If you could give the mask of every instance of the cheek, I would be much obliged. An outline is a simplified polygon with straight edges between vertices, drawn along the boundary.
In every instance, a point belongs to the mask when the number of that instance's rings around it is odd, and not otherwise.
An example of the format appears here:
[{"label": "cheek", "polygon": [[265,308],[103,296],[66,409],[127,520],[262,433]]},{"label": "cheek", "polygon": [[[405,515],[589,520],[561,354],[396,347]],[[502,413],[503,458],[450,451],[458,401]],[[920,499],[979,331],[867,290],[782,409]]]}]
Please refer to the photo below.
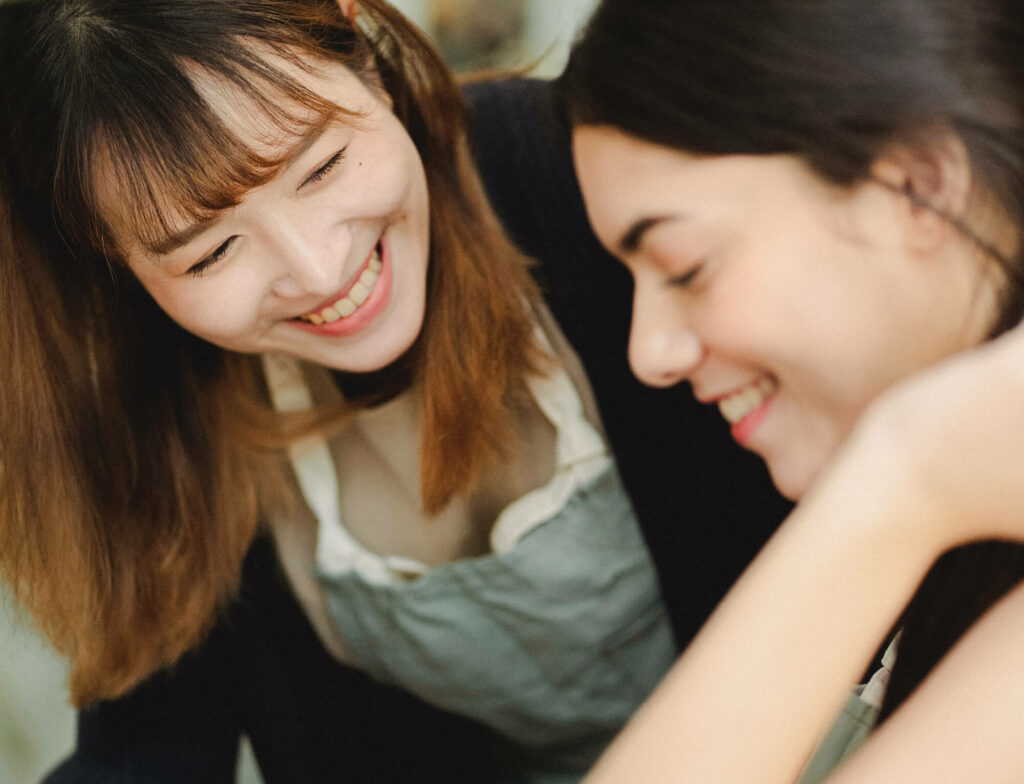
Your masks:
[{"label": "cheek", "polygon": [[391,119],[356,163],[356,179],[351,181],[343,181],[341,199],[352,199],[352,207],[358,213],[392,213],[415,207],[417,211],[425,211],[426,199],[426,181],[423,167],[418,151],[410,138],[397,120]]},{"label": "cheek", "polygon": [[695,311],[693,324],[698,328],[709,352],[750,373],[766,373],[776,378],[797,413],[831,429],[844,430],[849,422],[874,394],[873,362],[883,322],[866,309],[836,270],[808,250],[803,254],[796,249],[781,253],[764,244],[757,254],[729,259]]},{"label": "cheek", "polygon": [[693,323],[710,349],[727,354],[754,364],[770,363],[793,353],[804,330],[799,293],[804,286],[794,286],[791,276],[783,266],[771,264],[771,260],[760,253],[744,259],[738,256],[722,260],[717,270],[711,269],[712,276],[702,296],[694,296]]},{"label": "cheek", "polygon": [[140,276],[140,280],[159,307],[184,329],[208,341],[226,348],[236,348],[239,340],[250,333],[260,318],[260,298],[246,286],[246,280],[234,281],[232,276],[222,275],[223,280],[184,279],[178,278],[168,280],[144,279]]},{"label": "cheek", "polygon": [[430,214],[428,188],[425,172],[418,156],[414,154],[407,165],[404,175],[402,192],[404,209],[409,210],[406,218],[414,228],[416,232],[425,238],[429,231]]},{"label": "cheek", "polygon": [[847,436],[867,406],[892,380],[884,362],[890,345],[883,321],[872,317],[848,298],[830,298],[824,290],[798,304],[785,328],[772,336],[771,370],[779,381],[786,407],[792,416],[794,443],[799,444],[809,471],[813,470],[830,457]]}]

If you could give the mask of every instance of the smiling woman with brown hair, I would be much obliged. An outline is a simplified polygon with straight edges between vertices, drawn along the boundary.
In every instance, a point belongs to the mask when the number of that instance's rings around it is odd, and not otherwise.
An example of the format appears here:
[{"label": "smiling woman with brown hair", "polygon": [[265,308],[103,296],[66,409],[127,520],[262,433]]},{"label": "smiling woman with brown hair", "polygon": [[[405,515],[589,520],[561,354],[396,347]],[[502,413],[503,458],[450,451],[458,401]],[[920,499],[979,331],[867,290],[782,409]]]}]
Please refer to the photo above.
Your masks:
[{"label": "smiling woman with brown hair", "polygon": [[[589,404],[589,389],[539,297],[525,258],[505,237],[470,163],[460,91],[423,37],[385,3],[340,4],[325,0],[13,0],[0,6],[3,69],[0,171],[0,326],[10,382],[0,392],[0,567],[15,593],[71,665],[71,701],[99,712],[83,714],[82,744],[115,779],[133,766],[109,751],[112,734],[102,729],[125,695],[179,662],[186,683],[193,651],[237,594],[244,558],[260,526],[272,537],[287,583],[326,650],[355,671],[475,723],[502,772],[535,781],[569,781],[582,773],[671,661],[674,646],[652,563]],[[151,757],[145,776],[214,781],[213,768],[165,769]],[[153,724],[141,718],[129,728],[144,754]],[[241,707],[223,704],[195,720],[200,726]],[[272,773],[267,750],[281,739],[260,738],[256,755]],[[378,734],[394,731],[381,707]],[[252,590],[266,592],[272,564]],[[396,700],[394,727],[408,722]],[[197,759],[211,739],[198,732]]]},{"label": "smiling woman with brown hair", "polygon": [[[620,271],[589,234],[547,84],[522,80],[472,86],[474,149],[508,230],[539,263],[534,267],[505,236],[470,163],[465,98],[423,36],[380,0],[5,0],[0,6],[0,298],[0,335],[10,383],[0,386],[0,570],[72,668],[71,696],[81,711],[77,749],[50,781],[230,781],[240,732],[249,735],[265,781],[575,781],[580,777],[670,664],[679,638],[686,640],[777,522],[781,506],[752,460],[705,443],[720,425],[674,394],[645,390],[629,378],[623,348],[628,299]],[[665,483],[681,459],[693,461],[693,481]],[[621,482],[603,433],[621,458]]]},{"label": "smiling woman with brown hair", "polygon": [[[535,298],[525,267],[490,216],[455,128],[447,123],[460,98],[404,76],[439,68],[413,61],[417,40],[384,5],[364,4],[361,12],[380,29],[381,73],[372,71],[376,51],[332,5],[269,4],[264,8],[212,3],[111,4],[31,2],[6,4],[5,15],[38,34],[38,43],[17,45],[4,102],[30,111],[12,113],[5,155],[4,326],[14,376],[3,397],[4,450],[22,457],[4,464],[4,554],[15,588],[74,663],[72,693],[80,704],[118,693],[192,644],[228,593],[253,530],[261,472],[281,470],[254,457],[252,441],[285,438],[265,403],[253,354],[286,353],[347,373],[390,367],[401,355],[424,390],[423,495],[427,512],[436,512],[495,459],[512,426],[508,395],[541,360],[524,303]],[[324,309],[340,300],[375,257],[380,279],[356,314],[325,324]],[[283,198],[298,217],[324,223],[325,237],[298,236],[311,226],[286,225]],[[423,316],[431,240],[447,261],[432,266],[436,295]],[[442,323],[455,318],[480,321],[480,329],[454,331]],[[51,99],[38,88],[48,74],[63,74]],[[322,411],[319,429],[353,407]],[[507,261],[481,267],[479,255]],[[427,181],[434,196],[428,227]],[[338,207],[337,187],[352,195]]]}]

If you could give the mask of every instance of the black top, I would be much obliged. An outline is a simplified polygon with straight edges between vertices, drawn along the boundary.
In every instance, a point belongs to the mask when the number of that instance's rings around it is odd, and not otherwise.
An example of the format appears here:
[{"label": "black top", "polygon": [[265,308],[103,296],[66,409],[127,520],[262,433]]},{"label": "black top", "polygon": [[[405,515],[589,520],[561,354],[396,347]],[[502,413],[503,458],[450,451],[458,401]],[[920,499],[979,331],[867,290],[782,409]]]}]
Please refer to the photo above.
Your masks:
[{"label": "black top", "polygon": [[601,247],[589,227],[574,172],[568,139],[557,118],[550,81],[513,80],[468,86],[474,131],[475,155],[491,201],[513,239],[540,263],[538,273],[550,308],[581,359],[590,380],[612,449],[658,568],[678,641],[685,645],[790,508],[774,489],[761,459],[735,445],[717,408],[696,403],[687,384],[661,390],[642,386],[631,373],[626,359],[633,290],[629,272]]},{"label": "black top", "polygon": [[[588,227],[574,175],[567,138],[557,121],[549,81],[511,80],[467,87],[472,110],[474,151],[489,195],[513,239],[538,262],[537,273],[550,308],[587,370],[615,457],[661,576],[665,598],[679,643],[688,641],[789,508],[774,491],[761,462],[732,443],[717,410],[696,404],[685,385],[667,391],[645,388],[632,377],[625,358],[633,288],[626,270],[602,250]],[[319,784],[329,782],[484,782],[495,779],[488,730],[433,708],[400,691],[378,685],[328,656],[282,579],[269,541],[259,540],[246,559],[241,596],[200,649],[186,657],[172,672],[158,674],[123,699],[101,704],[80,714],[77,751],[46,779],[48,784],[218,784],[232,782],[239,735],[248,734],[266,784]]]}]

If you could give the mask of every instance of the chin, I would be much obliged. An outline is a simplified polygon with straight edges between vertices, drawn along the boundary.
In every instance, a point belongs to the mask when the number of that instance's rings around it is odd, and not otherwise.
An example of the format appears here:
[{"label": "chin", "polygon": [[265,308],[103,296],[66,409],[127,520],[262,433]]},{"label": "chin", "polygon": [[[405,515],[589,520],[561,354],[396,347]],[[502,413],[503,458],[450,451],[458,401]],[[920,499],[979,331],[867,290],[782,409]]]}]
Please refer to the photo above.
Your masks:
[{"label": "chin", "polygon": [[798,470],[793,467],[777,467],[769,463],[768,468],[774,485],[781,495],[794,502],[798,501],[811,485],[818,471]]},{"label": "chin", "polygon": [[349,373],[372,373],[386,368],[408,352],[419,336],[421,327],[403,329],[387,335],[385,340],[378,339],[370,342],[358,352],[346,351],[343,356],[328,356],[320,358],[319,363],[334,370]]}]

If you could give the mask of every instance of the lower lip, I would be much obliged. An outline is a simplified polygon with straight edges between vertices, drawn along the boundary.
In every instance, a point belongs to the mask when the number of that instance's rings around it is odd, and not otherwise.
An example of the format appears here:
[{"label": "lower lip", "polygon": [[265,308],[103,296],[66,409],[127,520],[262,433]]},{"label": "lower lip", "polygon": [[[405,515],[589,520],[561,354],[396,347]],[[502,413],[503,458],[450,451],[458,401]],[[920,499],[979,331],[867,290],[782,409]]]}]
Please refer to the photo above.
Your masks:
[{"label": "lower lip", "polygon": [[358,309],[349,316],[330,323],[315,325],[299,320],[293,320],[289,323],[303,330],[318,335],[328,337],[345,337],[354,335],[366,329],[385,309],[389,301],[392,288],[392,267],[389,248],[385,238],[381,239],[381,271],[370,295]]},{"label": "lower lip", "polygon": [[754,433],[766,417],[775,399],[774,395],[764,402],[756,409],[739,421],[731,425],[730,431],[733,438],[736,442],[742,446],[747,446]]}]

